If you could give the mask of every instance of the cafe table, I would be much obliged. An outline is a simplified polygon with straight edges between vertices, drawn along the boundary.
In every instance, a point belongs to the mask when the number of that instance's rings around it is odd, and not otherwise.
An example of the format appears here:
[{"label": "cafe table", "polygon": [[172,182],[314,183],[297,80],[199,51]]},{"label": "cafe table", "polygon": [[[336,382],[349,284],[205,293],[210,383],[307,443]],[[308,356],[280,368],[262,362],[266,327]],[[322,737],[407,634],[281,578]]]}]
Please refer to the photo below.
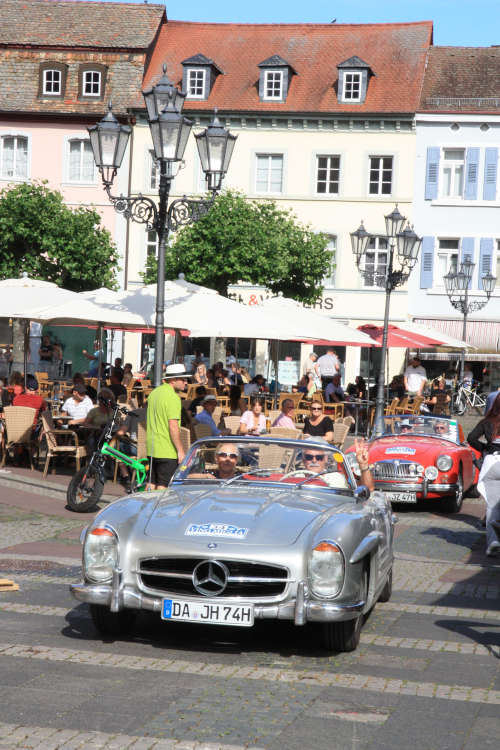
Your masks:
[{"label": "cafe table", "polygon": [[355,409],[355,415],[354,417],[355,421],[355,425],[354,436],[358,437],[359,420],[360,414],[360,410],[365,409],[368,417],[369,408],[376,402],[371,400],[357,399],[355,400],[342,402],[344,406],[344,414],[346,410]]}]

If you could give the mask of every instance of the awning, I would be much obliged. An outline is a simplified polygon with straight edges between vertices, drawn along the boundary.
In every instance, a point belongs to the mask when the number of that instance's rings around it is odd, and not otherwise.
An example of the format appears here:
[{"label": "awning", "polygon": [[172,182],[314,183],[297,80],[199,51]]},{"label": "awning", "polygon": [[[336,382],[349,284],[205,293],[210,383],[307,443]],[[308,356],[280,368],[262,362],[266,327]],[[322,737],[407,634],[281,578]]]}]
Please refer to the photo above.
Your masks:
[{"label": "awning", "polygon": [[[429,352],[419,351],[419,357],[421,360],[434,361],[458,361],[461,357],[461,352]],[[500,362],[500,353],[492,353],[484,352],[482,353],[467,353],[466,358],[467,362]]]},{"label": "awning", "polygon": [[[438,346],[442,343],[438,337],[433,338],[412,332],[406,331],[394,325],[388,325],[388,337],[387,341],[388,347],[395,348],[426,348]],[[368,335],[381,345],[383,334],[383,327],[370,324],[366,324],[359,327],[360,330]]]},{"label": "awning", "polygon": [[[466,337],[467,343],[484,352],[500,352],[500,321],[482,320],[471,320],[467,322]],[[414,323],[424,325],[455,338],[462,339],[463,325],[463,319],[451,319],[447,320],[415,318]]]}]

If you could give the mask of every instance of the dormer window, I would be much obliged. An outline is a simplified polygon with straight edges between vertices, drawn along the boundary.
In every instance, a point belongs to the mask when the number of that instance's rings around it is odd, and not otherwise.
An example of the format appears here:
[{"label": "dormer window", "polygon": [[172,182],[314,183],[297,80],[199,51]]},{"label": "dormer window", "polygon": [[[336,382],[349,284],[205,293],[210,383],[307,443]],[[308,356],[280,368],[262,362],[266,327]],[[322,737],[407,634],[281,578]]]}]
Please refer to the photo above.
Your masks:
[{"label": "dormer window", "polygon": [[360,101],[361,93],[361,80],[362,78],[361,73],[348,73],[346,72],[344,76],[344,86],[343,97],[344,101]]},{"label": "dormer window", "polygon": [[265,70],[264,97],[266,99],[276,99],[281,100],[283,97],[283,71],[279,70],[275,71],[269,70]]},{"label": "dormer window", "polygon": [[51,98],[64,96],[66,78],[67,65],[57,62],[45,62],[40,65],[39,78],[39,85],[38,96]]},{"label": "dormer window", "polygon": [[291,77],[295,72],[288,62],[278,55],[274,55],[258,64],[260,69],[259,86],[259,97],[261,101],[266,101],[285,102],[290,85]]},{"label": "dormer window", "polygon": [[207,100],[218,75],[223,72],[214,61],[200,53],[182,61],[183,69],[183,81],[182,88],[186,95],[186,99],[192,99]]},{"label": "dormer window", "polygon": [[187,82],[187,98],[205,98],[205,84],[206,70],[199,68],[188,69]]},{"label": "dormer window", "polygon": [[369,78],[374,74],[369,65],[358,57],[354,56],[336,66],[338,69],[338,89],[337,94],[339,103],[360,104],[365,102],[367,91]]},{"label": "dormer window", "polygon": [[80,65],[79,76],[79,99],[102,99],[104,95],[107,67],[96,63]]}]

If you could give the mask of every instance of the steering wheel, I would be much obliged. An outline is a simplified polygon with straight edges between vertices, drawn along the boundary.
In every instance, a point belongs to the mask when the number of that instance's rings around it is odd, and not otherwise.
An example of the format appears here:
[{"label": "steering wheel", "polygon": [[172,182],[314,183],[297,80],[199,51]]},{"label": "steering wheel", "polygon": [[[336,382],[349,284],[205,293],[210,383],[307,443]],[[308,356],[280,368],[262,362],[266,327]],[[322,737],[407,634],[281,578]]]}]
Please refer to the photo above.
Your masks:
[{"label": "steering wheel", "polygon": [[300,470],[295,470],[285,474],[282,476],[281,481],[282,481],[288,478],[296,477],[301,476],[299,477],[304,478],[307,476],[316,476],[316,472],[310,470],[304,469],[298,469]]}]

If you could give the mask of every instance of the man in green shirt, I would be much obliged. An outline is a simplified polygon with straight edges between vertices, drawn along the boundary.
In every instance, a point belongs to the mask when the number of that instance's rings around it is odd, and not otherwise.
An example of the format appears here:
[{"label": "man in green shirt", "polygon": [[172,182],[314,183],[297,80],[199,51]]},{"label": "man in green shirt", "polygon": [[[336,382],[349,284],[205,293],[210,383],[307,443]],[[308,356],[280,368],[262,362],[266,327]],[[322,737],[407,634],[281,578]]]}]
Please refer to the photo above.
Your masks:
[{"label": "man in green shirt", "polygon": [[163,489],[167,487],[178,465],[183,459],[185,454],[180,437],[181,401],[178,393],[185,390],[187,380],[191,377],[182,364],[173,364],[167,366],[163,377],[164,383],[153,390],[148,398],[147,407],[147,455],[149,456],[151,469],[149,489]]}]

